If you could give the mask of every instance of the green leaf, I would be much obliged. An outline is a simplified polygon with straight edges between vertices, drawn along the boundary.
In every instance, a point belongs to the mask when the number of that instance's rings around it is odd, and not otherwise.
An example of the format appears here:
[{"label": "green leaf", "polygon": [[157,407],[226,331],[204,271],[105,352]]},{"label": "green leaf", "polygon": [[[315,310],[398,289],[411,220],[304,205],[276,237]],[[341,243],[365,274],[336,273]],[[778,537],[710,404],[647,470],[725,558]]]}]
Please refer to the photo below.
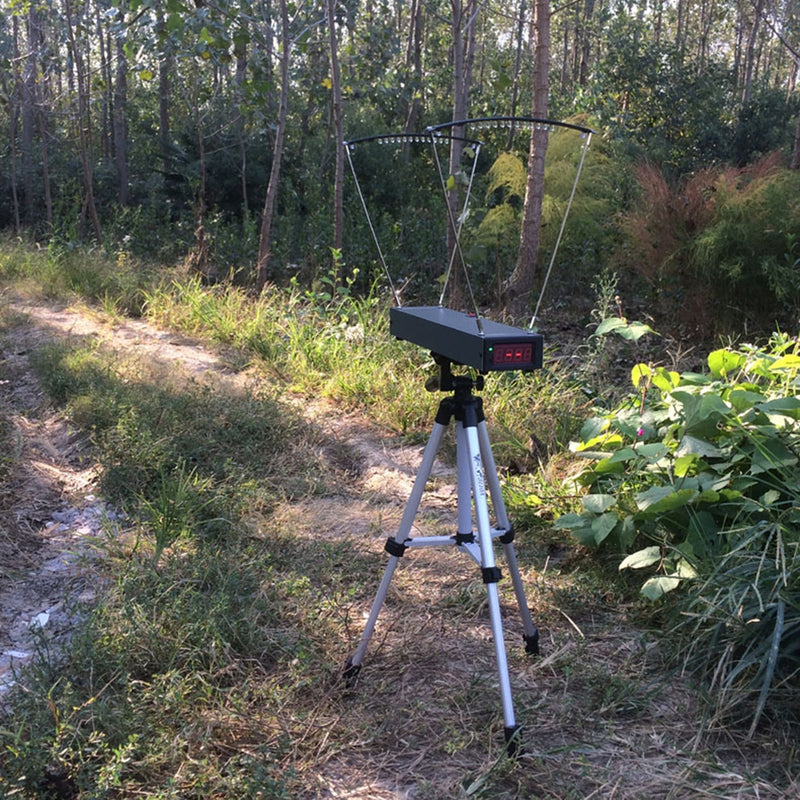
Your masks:
[{"label": "green leaf", "polygon": [[588,494],[583,497],[582,502],[585,509],[590,512],[597,514],[601,514],[616,505],[616,500],[612,495],[606,494]]},{"label": "green leaf", "polygon": [[592,521],[591,526],[594,536],[594,540],[597,545],[601,544],[615,528],[619,522],[619,519],[615,513],[611,512],[606,512]]},{"label": "green leaf", "polygon": [[640,591],[643,596],[652,601],[656,601],[660,599],[667,593],[678,587],[681,578],[673,576],[659,576],[648,579],[643,585]]},{"label": "green leaf", "polygon": [[779,358],[770,365],[770,370],[800,370],[800,356],[791,354]]},{"label": "green leaf", "polygon": [[751,461],[750,475],[756,475],[774,469],[789,467],[796,465],[798,461],[797,456],[778,439],[771,439],[759,443]]},{"label": "green leaf", "polygon": [[671,486],[656,486],[636,495],[636,503],[638,508],[651,514],[668,512],[687,505],[697,493],[695,489],[683,489],[677,490]]},{"label": "green leaf", "polygon": [[670,371],[660,366],[653,375],[652,380],[653,385],[657,387],[662,393],[666,393],[677,387],[680,381],[680,377],[678,373],[674,371]]},{"label": "green leaf", "polygon": [[633,367],[631,374],[631,380],[634,387],[639,388],[640,383],[645,379],[652,379],[652,371],[650,367],[642,362]]},{"label": "green leaf", "polygon": [[710,353],[707,360],[711,374],[716,378],[725,378],[728,374],[741,368],[746,363],[746,357],[739,353],[724,349],[719,349]]},{"label": "green leaf", "polygon": [[596,328],[592,336],[602,336],[610,333],[614,333],[627,340],[636,341],[644,335],[648,333],[655,333],[655,331],[646,324],[639,322],[633,322],[629,323],[624,318],[616,317],[610,317],[603,320]]},{"label": "green leaf", "polygon": [[643,444],[636,447],[636,453],[643,458],[655,462],[662,458],[669,452],[667,446],[660,442]]},{"label": "green leaf", "polygon": [[650,546],[627,556],[619,565],[619,570],[628,569],[640,569],[651,566],[656,563],[660,562],[662,557],[661,548],[658,546]]},{"label": "green leaf", "polygon": [[601,321],[594,332],[592,336],[600,336],[617,330],[627,325],[627,323],[625,319],[617,317],[610,317]]},{"label": "green leaf", "polygon": [[769,415],[775,414],[790,417],[795,420],[800,419],[800,398],[792,396],[790,397],[779,397],[757,405],[758,409]]},{"label": "green leaf", "polygon": [[710,458],[722,456],[722,451],[715,445],[703,439],[689,435],[685,435],[681,440],[675,454],[680,457],[688,455],[692,455],[697,457]]},{"label": "green leaf", "polygon": [[673,467],[674,474],[678,477],[685,477],[689,472],[694,464],[699,460],[699,456],[694,453],[688,453],[677,458]]}]

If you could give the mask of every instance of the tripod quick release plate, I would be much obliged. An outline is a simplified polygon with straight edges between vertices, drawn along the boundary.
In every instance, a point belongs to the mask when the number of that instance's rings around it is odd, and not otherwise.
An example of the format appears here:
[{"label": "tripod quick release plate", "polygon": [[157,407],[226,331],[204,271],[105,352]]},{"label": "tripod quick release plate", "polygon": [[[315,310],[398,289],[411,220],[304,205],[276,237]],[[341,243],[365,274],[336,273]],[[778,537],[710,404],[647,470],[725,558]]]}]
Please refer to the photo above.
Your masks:
[{"label": "tripod quick release plate", "polygon": [[479,322],[474,315],[438,306],[420,306],[416,307],[394,307],[390,309],[390,333],[398,339],[409,341],[455,363],[476,369],[480,373],[512,370],[529,371],[541,368],[543,359],[543,335],[481,318]]}]

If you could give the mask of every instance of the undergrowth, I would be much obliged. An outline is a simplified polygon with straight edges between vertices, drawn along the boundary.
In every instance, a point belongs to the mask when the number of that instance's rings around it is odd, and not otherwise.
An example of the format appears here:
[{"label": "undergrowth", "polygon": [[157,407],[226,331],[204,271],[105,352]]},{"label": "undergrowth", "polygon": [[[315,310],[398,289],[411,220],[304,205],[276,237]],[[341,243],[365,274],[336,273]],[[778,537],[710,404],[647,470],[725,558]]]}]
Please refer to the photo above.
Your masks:
[{"label": "undergrowth", "polygon": [[[139,293],[138,309],[159,325],[217,345],[231,368],[247,377],[224,387],[213,374],[194,379],[134,355],[115,355],[92,341],[76,339],[41,348],[33,358],[49,396],[94,443],[104,494],[127,513],[124,523],[110,524],[103,542],[102,600],[85,608],[68,598],[84,618],[67,649],[57,651],[43,635],[37,660],[0,726],[0,792],[10,796],[257,798],[310,798],[328,790],[319,774],[355,781],[353,759],[382,758],[381,774],[405,775],[416,796],[428,798],[585,797],[596,791],[635,797],[642,786],[627,770],[606,780],[605,766],[617,757],[586,737],[613,729],[614,754],[644,752],[652,738],[653,715],[695,727],[690,712],[666,708],[653,675],[649,644],[617,629],[622,610],[633,607],[629,581],[613,578],[549,523],[559,513],[579,506],[584,493],[566,449],[590,410],[581,377],[554,366],[531,375],[491,375],[483,395],[494,449],[518,533],[520,559],[537,617],[548,631],[547,652],[541,663],[510,655],[522,715],[536,719],[533,754],[513,765],[498,747],[494,668],[485,642],[483,584],[451,559],[401,572],[385,609],[389,620],[372,656],[378,663],[367,692],[351,693],[339,681],[348,647],[357,639],[382,565],[377,523],[341,536],[354,523],[326,512],[325,503],[346,485],[313,424],[297,408],[324,399],[324,413],[359,412],[402,442],[420,443],[429,431],[437,396],[422,389],[436,368],[428,354],[392,339],[378,290],[356,297],[347,281],[328,290],[269,287],[257,299],[229,286],[205,287],[197,281],[166,274]],[[791,554],[784,546],[785,561],[745,559],[743,578],[757,569],[774,590],[764,594],[778,624],[789,633],[792,607],[778,579]],[[617,316],[602,335],[639,337],[642,327]],[[124,306],[92,283],[86,294],[114,314]],[[34,280],[32,264],[3,264],[4,279]],[[586,379],[603,374],[590,363],[604,354],[596,339],[587,349]],[[725,590],[725,561],[708,577],[708,592]],[[630,723],[632,746],[625,751],[618,732]],[[442,767],[435,779],[418,765],[430,762]],[[660,786],[674,788],[673,773],[665,772]],[[726,614],[711,623],[728,631]],[[507,586],[503,605],[514,605]],[[304,519],[317,502],[322,510]]]}]

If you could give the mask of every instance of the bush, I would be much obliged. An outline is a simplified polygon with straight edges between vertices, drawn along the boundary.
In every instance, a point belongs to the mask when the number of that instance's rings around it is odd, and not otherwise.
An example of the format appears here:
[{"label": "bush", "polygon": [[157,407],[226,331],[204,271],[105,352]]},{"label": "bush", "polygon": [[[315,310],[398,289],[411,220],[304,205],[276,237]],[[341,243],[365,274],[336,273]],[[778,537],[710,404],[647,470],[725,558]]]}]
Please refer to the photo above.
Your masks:
[{"label": "bush", "polygon": [[707,356],[708,374],[679,373],[640,364],[631,373],[637,394],[612,411],[587,421],[574,451],[592,461],[577,480],[588,489],[579,512],[563,515],[555,526],[570,531],[580,544],[628,553],[619,566],[646,574],[641,594],[656,602],[683,583],[687,590],[679,609],[684,615],[677,631],[684,634],[686,662],[710,672],[724,708],[743,708],[742,699],[756,697],[756,706],[747,706],[756,725],[772,688],[792,679],[800,666],[800,653],[794,633],[800,626],[800,419],[800,340],[776,334],[767,348],[718,349]]}]

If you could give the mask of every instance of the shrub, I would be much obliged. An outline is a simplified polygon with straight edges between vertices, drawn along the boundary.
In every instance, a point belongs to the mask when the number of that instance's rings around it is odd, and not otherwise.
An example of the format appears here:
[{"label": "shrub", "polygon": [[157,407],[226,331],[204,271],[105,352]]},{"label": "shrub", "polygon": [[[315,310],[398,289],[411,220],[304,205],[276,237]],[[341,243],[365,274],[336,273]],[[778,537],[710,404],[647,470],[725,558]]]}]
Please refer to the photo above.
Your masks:
[{"label": "shrub", "polygon": [[[721,708],[748,708],[755,726],[773,688],[792,679],[800,666],[800,655],[794,634],[800,626],[800,425],[800,341],[777,333],[767,348],[720,349],[708,354],[708,374],[679,373],[640,364],[631,373],[637,393],[614,410],[589,420],[573,450],[591,461],[577,481],[587,489],[580,512],[563,515],[555,526],[570,531],[580,544],[628,553],[619,566],[646,574],[641,594],[656,602],[683,583],[688,591],[679,603],[683,618],[676,631],[685,636],[683,654],[688,664],[709,671]],[[740,704],[744,698],[756,701],[746,706]]]}]

